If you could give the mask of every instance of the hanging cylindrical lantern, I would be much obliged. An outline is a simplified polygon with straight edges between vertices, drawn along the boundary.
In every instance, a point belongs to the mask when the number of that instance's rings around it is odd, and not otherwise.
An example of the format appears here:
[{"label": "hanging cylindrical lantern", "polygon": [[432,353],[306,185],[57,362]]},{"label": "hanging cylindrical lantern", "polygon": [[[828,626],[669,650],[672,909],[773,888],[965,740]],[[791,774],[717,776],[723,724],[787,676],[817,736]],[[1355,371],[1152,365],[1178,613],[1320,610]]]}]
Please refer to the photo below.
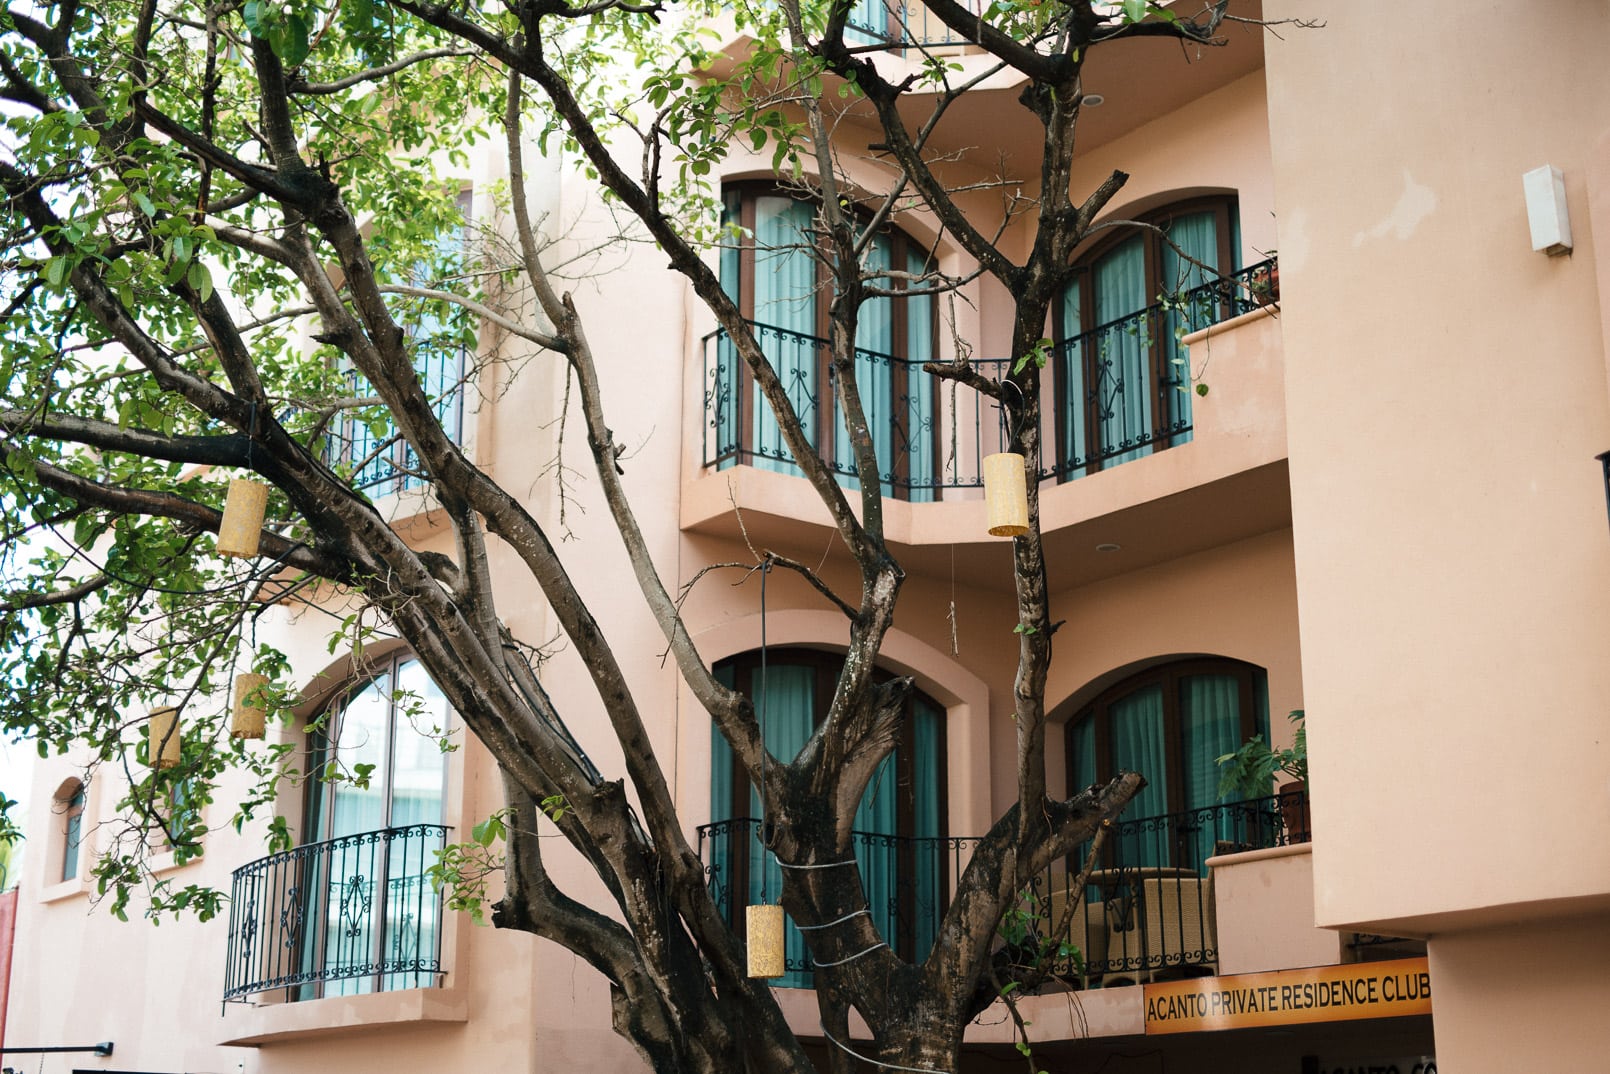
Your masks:
[{"label": "hanging cylindrical lantern", "polygon": [[252,557],[258,554],[269,486],[247,478],[233,478],[230,482],[226,503],[219,529],[216,550],[221,556]]},{"label": "hanging cylindrical lantern", "polygon": [[164,706],[149,713],[147,732],[148,738],[148,754],[152,767],[162,769],[177,767],[181,761],[181,731],[178,709]]},{"label": "hanging cylindrical lantern", "polygon": [[1029,520],[1026,487],[1026,460],[1022,454],[1007,452],[990,455],[983,459],[983,474],[987,512],[988,532],[993,536],[1019,537],[1029,533]]},{"label": "hanging cylindrical lantern", "polygon": [[783,911],[781,905],[753,904],[747,907],[746,928],[748,959],[748,976],[752,978],[777,978],[785,974]]},{"label": "hanging cylindrical lantern", "polygon": [[231,736],[237,739],[260,739],[264,738],[267,700],[262,691],[270,679],[260,674],[247,672],[237,675],[234,680],[232,698],[231,721]]}]

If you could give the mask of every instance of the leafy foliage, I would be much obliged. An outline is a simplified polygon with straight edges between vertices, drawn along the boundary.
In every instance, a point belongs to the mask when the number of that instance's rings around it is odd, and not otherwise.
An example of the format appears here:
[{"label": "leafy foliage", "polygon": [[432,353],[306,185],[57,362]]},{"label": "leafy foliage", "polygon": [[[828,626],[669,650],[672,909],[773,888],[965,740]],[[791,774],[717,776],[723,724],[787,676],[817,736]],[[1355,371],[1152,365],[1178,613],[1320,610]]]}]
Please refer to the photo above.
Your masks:
[{"label": "leafy foliage", "polygon": [[[1122,175],[1073,204],[1068,186],[1086,50],[1139,32],[1208,42],[1224,8],[1187,20],[1156,0],[1112,5],[993,0],[982,15],[936,3],[951,32],[975,37],[989,75],[1011,68],[1045,137],[1044,175],[959,183],[907,113],[931,107],[933,123],[978,81],[956,60],[914,46],[908,76],[893,81],[853,36],[843,0],[746,5],[640,3],[440,5],[404,0],[248,0],[243,4],[43,1],[0,14],[0,84],[17,109],[0,114],[6,254],[0,288],[0,727],[112,784],[127,824],[93,865],[97,888],[115,914],[219,913],[221,894],[151,873],[153,853],[190,861],[206,839],[200,806],[231,804],[214,825],[261,832],[275,851],[297,837],[278,804],[308,780],[367,784],[374,767],[337,758],[308,772],[288,738],[251,746],[228,735],[228,686],[241,670],[266,675],[270,719],[319,729],[320,696],[304,696],[306,670],[256,634],[264,615],[318,620],[359,670],[376,630],[404,640],[496,762],[509,799],[430,870],[448,905],[481,916],[501,870],[494,922],[560,941],[612,982],[619,1028],[660,1071],[810,1068],[769,990],[743,975],[741,949],[710,893],[620,663],[538,519],[459,449],[442,407],[481,384],[479,361],[509,362],[502,332],[531,346],[573,380],[600,491],[682,680],[772,803],[770,851],[785,863],[844,860],[848,824],[834,820],[894,746],[885,722],[911,684],[872,676],[905,574],[883,532],[878,462],[855,386],[858,309],[881,292],[944,294],[987,272],[1011,295],[1011,374],[994,382],[963,362],[931,371],[1017,405],[1012,449],[1036,455],[1048,314],[1091,223]],[[458,203],[468,150],[507,122],[510,175],[523,168],[524,138],[587,178],[630,242],[650,241],[722,326],[861,576],[858,606],[795,564],[850,620],[835,709],[798,760],[768,758],[750,702],[717,680],[687,634],[618,478],[623,455],[603,417],[595,358],[576,307],[560,293],[520,182],[504,187],[495,213],[467,225]],[[950,1068],[969,1013],[1020,988],[988,982],[1025,970],[996,948],[997,930],[1027,927],[1014,905],[1024,877],[1069,852],[1139,789],[1133,774],[1063,803],[1045,791],[1045,686],[1053,629],[1038,529],[1013,543],[1020,641],[1016,704],[1020,799],[979,842],[930,956],[918,967],[899,962],[863,914],[817,936],[827,959],[824,1018],[843,1030],[853,1001],[893,1065]],[[720,248],[756,238],[721,222],[717,182],[739,154],[756,154],[816,215],[802,242],[830,280],[836,395],[858,466],[857,511],[814,445],[755,332],[711,268]],[[623,755],[623,778],[606,778],[582,749],[541,679],[540,654],[501,621],[486,547],[494,536],[514,553],[576,650]],[[917,207],[930,214],[976,269],[875,267],[866,253],[873,233]],[[260,559],[221,560],[212,549],[229,476],[249,472],[272,486]],[[791,914],[820,920],[866,903],[854,870],[793,870],[782,887]],[[377,478],[434,504],[454,554],[415,548],[376,509]],[[567,897],[547,873],[538,826],[550,824],[611,895],[607,914]],[[1038,231],[1019,266],[958,205],[992,189]],[[885,190],[848,180],[839,124],[859,138],[872,125],[888,158]],[[158,704],[181,713],[180,764],[153,767],[144,718]],[[432,356],[468,355],[455,380],[420,375]],[[721,19],[745,46],[711,34]]]}]

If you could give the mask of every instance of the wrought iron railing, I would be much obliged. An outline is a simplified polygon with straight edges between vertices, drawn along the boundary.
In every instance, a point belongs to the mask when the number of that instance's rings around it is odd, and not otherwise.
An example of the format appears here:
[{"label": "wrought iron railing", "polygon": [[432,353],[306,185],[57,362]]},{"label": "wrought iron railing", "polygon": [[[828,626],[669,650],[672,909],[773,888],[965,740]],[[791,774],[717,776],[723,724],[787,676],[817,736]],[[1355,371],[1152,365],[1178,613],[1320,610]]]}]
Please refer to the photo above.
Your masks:
[{"label": "wrought iron railing", "polygon": [[[377,403],[372,407],[347,410],[335,421],[326,442],[326,460],[333,466],[351,471],[354,487],[377,497],[423,486],[426,482],[415,451],[400,434],[383,407]],[[432,409],[451,441],[462,444],[464,348],[457,347],[420,347],[416,349],[416,371],[432,403]],[[344,373],[345,388],[353,397],[364,398],[373,393],[357,370],[349,370]]]},{"label": "wrought iron railing", "polygon": [[224,999],[284,988],[287,999],[431,986],[444,971],[441,962],[441,901],[426,872],[443,846],[447,829],[439,825],[415,825],[351,835],[302,846],[245,865],[233,873]]},{"label": "wrought iron railing", "polygon": [[[970,44],[970,38],[953,30],[933,14],[918,0],[859,0],[852,8],[847,23],[852,37],[864,37],[867,43],[879,42],[895,47],[929,47]],[[974,17],[982,17],[985,4],[982,0],[960,0]]]},{"label": "wrought iron railing", "polygon": [[[1267,304],[1273,263],[1265,261],[1224,279],[1170,296],[1138,312],[1053,344],[1048,353],[1039,480],[1069,480],[1186,442],[1192,437],[1192,387],[1182,336]],[[858,349],[856,377],[878,455],[879,478],[887,494],[923,503],[945,497],[946,490],[982,487],[982,458],[1005,448],[997,409],[972,390],[938,383],[920,361]],[[780,430],[727,335],[719,331],[704,338],[704,464],[719,468],[741,463],[782,472],[797,472]],[[774,365],[809,438],[841,481],[853,487],[857,474],[833,397],[833,373],[824,339],[772,325],[751,323],[758,342]],[[1011,371],[1008,359],[974,359],[972,364],[984,377],[999,378]]]},{"label": "wrought iron railing", "polygon": [[[1055,978],[1075,987],[1125,984],[1215,972],[1218,955],[1213,884],[1206,860],[1216,854],[1278,846],[1307,836],[1287,830],[1281,810],[1306,800],[1300,790],[1288,794],[1118,822],[1110,830],[1083,891],[1072,886],[1089,855],[1084,848],[1034,878],[1000,925],[1001,945],[1015,949],[1022,961],[1046,959]],[[927,956],[956,882],[980,840],[976,837],[921,838],[854,832],[851,840],[873,918],[883,937],[902,958],[914,961]],[[758,842],[758,820],[742,818],[699,827],[699,845],[713,899],[734,929],[743,930],[744,907],[764,896],[774,900],[780,892],[780,875]],[[785,949],[789,985],[809,987],[811,962],[802,934],[789,927]]]}]

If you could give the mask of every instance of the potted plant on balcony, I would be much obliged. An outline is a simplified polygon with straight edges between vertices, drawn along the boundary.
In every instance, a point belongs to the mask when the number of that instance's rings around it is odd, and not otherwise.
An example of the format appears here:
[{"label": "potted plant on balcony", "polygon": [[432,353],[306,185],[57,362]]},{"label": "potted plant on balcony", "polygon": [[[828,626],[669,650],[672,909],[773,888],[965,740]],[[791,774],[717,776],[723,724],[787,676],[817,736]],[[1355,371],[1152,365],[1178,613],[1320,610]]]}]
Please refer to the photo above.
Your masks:
[{"label": "potted plant on balcony", "polygon": [[1216,760],[1222,769],[1219,791],[1221,797],[1259,798],[1267,795],[1276,774],[1283,774],[1289,779],[1278,787],[1282,815],[1289,843],[1309,842],[1310,834],[1309,810],[1306,792],[1307,771],[1305,709],[1292,710],[1288,717],[1295,729],[1292,747],[1276,749],[1264,741],[1263,735],[1254,735],[1233,752],[1219,756]]},{"label": "potted plant on balcony", "polygon": [[1280,295],[1280,283],[1278,257],[1275,251],[1271,250],[1268,254],[1267,263],[1253,272],[1248,283],[1248,290],[1253,301],[1260,307],[1266,307],[1278,303]]}]

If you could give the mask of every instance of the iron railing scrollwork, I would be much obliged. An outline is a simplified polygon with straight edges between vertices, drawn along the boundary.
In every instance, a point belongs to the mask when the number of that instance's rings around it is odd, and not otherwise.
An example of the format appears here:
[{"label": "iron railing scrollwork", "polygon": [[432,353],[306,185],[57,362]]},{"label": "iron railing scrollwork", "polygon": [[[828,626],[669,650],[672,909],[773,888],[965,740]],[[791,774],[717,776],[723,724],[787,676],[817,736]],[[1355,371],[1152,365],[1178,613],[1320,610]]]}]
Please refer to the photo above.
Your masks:
[{"label": "iron railing scrollwork", "polygon": [[244,865],[233,873],[224,998],[229,1000],[283,988],[288,999],[432,986],[444,971],[441,958],[442,904],[428,874],[449,831],[442,825],[414,825],[349,835],[302,846]]},{"label": "iron railing scrollwork", "polygon": [[[333,423],[325,441],[325,460],[333,467],[350,471],[353,487],[379,497],[421,487],[427,482],[417,455],[376,399],[375,406],[346,410]],[[430,398],[432,409],[449,440],[463,445],[463,381],[467,355],[464,347],[421,347],[416,347],[416,373]],[[356,398],[369,394],[368,382],[355,370],[346,370],[343,377],[347,392]]]},{"label": "iron railing scrollwork", "polygon": [[[1117,822],[1113,825],[1082,892],[1073,886],[1089,854],[1084,847],[1034,878],[1000,927],[1000,945],[1020,950],[1023,960],[1047,960],[1055,978],[1073,987],[1126,984],[1215,972],[1218,956],[1214,893],[1207,859],[1215,855],[1284,845],[1295,838],[1283,821],[1281,795]],[[926,956],[948,905],[953,886],[980,840],[976,837],[927,838],[854,831],[851,841],[876,926],[898,955],[912,962]],[[699,847],[712,897],[729,923],[741,932],[745,906],[760,893],[758,872],[765,860],[757,820],[741,818],[699,827]],[[787,961],[793,984],[808,985],[811,966],[802,936],[791,930]]]}]

